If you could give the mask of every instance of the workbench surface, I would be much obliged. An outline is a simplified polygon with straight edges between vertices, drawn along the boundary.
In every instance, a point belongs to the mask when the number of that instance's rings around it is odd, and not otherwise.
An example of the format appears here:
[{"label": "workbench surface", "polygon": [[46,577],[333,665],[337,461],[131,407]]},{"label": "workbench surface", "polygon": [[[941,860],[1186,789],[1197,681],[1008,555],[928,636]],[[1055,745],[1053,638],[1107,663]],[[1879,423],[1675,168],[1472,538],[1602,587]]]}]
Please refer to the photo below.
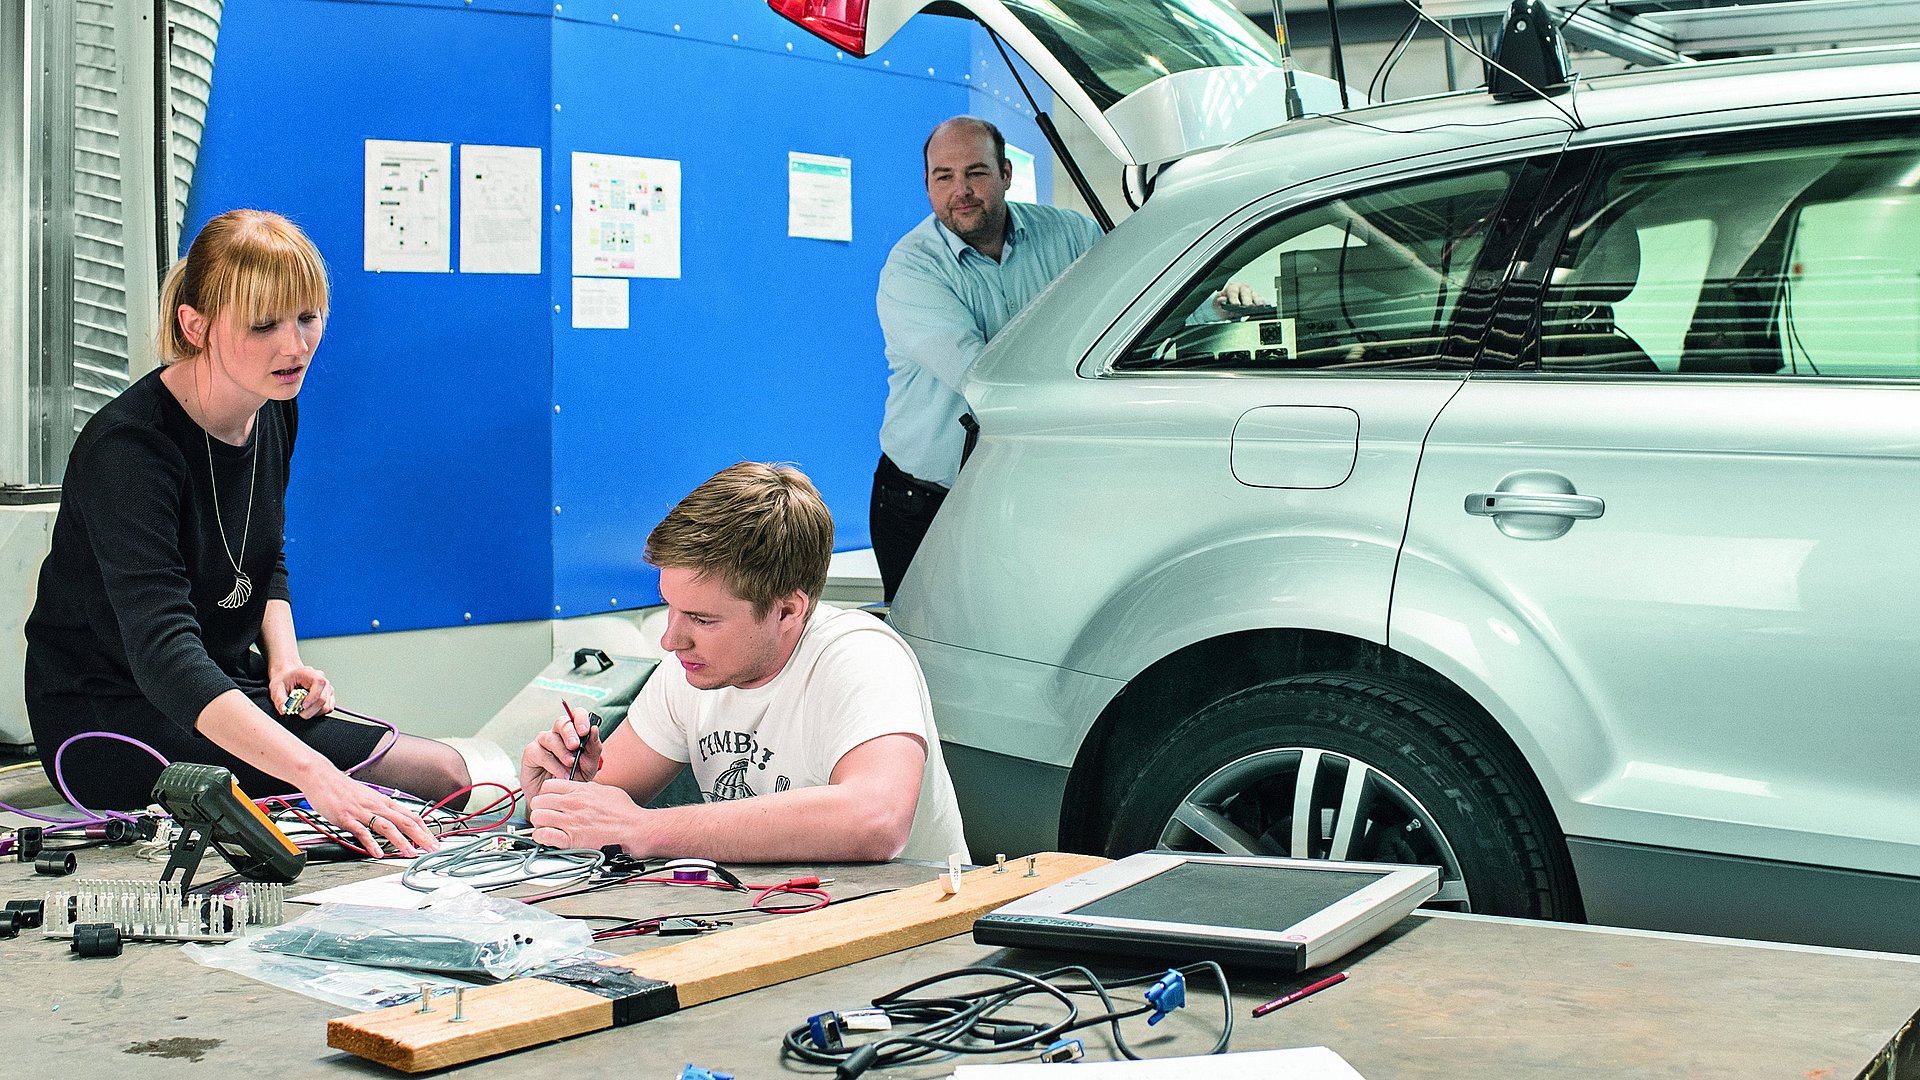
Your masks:
[{"label": "workbench surface", "polygon": [[[1920,1009],[1920,959],[1423,912],[1334,966],[1352,974],[1344,983],[1256,1020],[1250,1007],[1309,981],[1235,972],[1234,1050],[1327,1044],[1372,1080],[1470,1077],[1738,1077],[1744,1080],[1847,1080],[1865,1073]],[[190,961],[177,945],[132,943],[119,958],[79,959],[61,942],[29,931],[0,945],[0,1042],[9,1058],[0,1075],[78,1080],[177,1075],[293,1078],[403,1075],[326,1047],[326,1022],[348,1010]],[[780,1060],[779,1036],[814,1012],[858,1007],[873,996],[935,972],[990,959],[1035,972],[1065,962],[1058,954],[987,949],[959,937],[645,1021],[443,1071],[464,1077],[563,1076],[571,1080],[670,1080],[688,1061],[749,1080],[778,1076],[832,1076],[829,1071]],[[1188,1007],[1151,1031],[1139,1025],[1135,1046],[1153,1055],[1201,1053],[1211,1045],[1221,1017],[1214,989],[1197,977],[1190,983]],[[938,871],[918,864],[806,868],[836,879],[831,891],[842,897],[931,880]],[[640,915],[690,910],[689,890],[641,887],[598,893],[575,910]],[[156,880],[160,867],[118,850],[80,851],[80,876]],[[67,880],[38,876],[30,865],[0,860],[0,900],[42,897]],[[393,872],[391,867],[352,863],[311,865],[291,893]],[[949,1062],[870,1074],[876,1080],[949,1076]],[[1150,964],[1096,964],[1103,975],[1143,974]],[[1090,1058],[1112,1056],[1098,1030],[1085,1033]],[[742,906],[739,894],[713,892],[707,909]],[[616,953],[636,951],[652,939],[631,937],[608,945]],[[754,869],[753,879],[783,880],[793,868]],[[219,869],[211,852],[202,879]]]}]

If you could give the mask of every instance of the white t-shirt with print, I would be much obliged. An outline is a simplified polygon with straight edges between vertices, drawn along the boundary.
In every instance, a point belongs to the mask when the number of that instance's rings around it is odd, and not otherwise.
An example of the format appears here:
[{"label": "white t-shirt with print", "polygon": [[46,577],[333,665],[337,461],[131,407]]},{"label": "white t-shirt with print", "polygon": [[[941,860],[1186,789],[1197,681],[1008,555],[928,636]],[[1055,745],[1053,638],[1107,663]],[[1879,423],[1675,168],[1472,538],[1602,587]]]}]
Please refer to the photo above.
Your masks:
[{"label": "white t-shirt with print", "polygon": [[923,675],[909,645],[889,626],[869,613],[817,603],[791,658],[769,683],[750,689],[727,687],[704,691],[688,683],[684,668],[669,659],[645,684],[627,718],[643,741],[662,756],[691,764],[704,800],[714,802],[827,784],[838,759],[855,747],[881,735],[907,733],[925,740],[927,756],[912,832],[901,857],[944,862],[950,852],[967,852],[957,801],[945,765]]}]

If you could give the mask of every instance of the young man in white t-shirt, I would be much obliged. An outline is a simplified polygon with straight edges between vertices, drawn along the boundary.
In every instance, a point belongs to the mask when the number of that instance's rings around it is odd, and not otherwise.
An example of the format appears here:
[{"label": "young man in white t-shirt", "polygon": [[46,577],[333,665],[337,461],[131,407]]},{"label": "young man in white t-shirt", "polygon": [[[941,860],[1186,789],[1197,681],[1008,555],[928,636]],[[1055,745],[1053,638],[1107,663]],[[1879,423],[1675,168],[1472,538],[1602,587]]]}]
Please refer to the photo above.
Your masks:
[{"label": "young man in white t-shirt", "polygon": [[[521,777],[537,842],[585,849],[617,844],[635,856],[695,856],[739,862],[880,861],[900,856],[938,861],[967,849],[920,668],[905,640],[875,616],[819,603],[832,551],[832,517],[809,479],[791,467],[742,462],[719,473],[682,500],[649,536],[644,557],[661,571],[660,590],[670,616],[661,645],[677,659],[656,671],[604,748],[584,717],[559,721],[524,750]],[[705,803],[651,810],[644,805],[691,763]]]}]

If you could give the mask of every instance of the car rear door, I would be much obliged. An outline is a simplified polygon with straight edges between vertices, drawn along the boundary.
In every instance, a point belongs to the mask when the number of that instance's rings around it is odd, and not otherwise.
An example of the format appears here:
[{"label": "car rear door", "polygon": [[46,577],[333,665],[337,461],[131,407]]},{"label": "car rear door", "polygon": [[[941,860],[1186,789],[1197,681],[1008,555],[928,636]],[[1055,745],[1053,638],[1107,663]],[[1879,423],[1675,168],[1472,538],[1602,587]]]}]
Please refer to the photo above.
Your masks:
[{"label": "car rear door", "polygon": [[[1920,557],[1920,121],[1904,118],[1653,141],[1570,152],[1499,314],[1515,348],[1493,346],[1435,423],[1421,459],[1390,615],[1389,643],[1451,676],[1497,715],[1535,765],[1568,833],[1592,918],[1634,921],[1658,890],[1636,894],[1621,872],[1679,865],[1635,853],[1687,851],[1920,877],[1920,786],[1913,784],[1914,702],[1920,699]],[[1692,861],[1692,902],[1711,906],[1709,878],[1737,893],[1740,875]]]}]

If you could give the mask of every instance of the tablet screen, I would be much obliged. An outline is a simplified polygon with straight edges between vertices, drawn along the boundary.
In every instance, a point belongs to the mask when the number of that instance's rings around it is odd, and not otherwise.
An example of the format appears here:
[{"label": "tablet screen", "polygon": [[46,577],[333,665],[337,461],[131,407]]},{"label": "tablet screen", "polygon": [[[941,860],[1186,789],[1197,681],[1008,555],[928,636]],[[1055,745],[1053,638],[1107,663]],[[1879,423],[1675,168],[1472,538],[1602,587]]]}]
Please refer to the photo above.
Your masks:
[{"label": "tablet screen", "polygon": [[1385,877],[1379,873],[1325,870],[1277,875],[1271,867],[1230,863],[1186,862],[1072,910],[1075,915],[1162,922],[1174,922],[1281,932]]}]

